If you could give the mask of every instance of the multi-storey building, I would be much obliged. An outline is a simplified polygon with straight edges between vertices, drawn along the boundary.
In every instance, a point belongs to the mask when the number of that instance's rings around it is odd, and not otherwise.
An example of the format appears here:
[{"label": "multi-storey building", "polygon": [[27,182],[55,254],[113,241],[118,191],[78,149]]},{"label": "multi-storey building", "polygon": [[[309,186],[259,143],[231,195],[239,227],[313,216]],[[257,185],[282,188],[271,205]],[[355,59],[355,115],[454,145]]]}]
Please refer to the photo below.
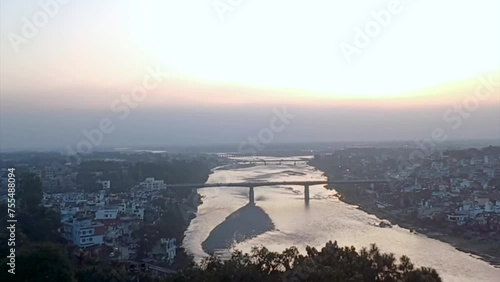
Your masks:
[{"label": "multi-storey building", "polygon": [[143,189],[148,190],[158,190],[166,188],[166,184],[165,184],[164,180],[156,180],[153,178],[146,178],[146,180],[145,181],[140,183],[140,187]]},{"label": "multi-storey building", "polygon": [[41,179],[42,179],[42,170],[34,168],[32,168],[31,170],[30,168],[30,173],[33,173],[34,174]]},{"label": "multi-storey building", "polygon": [[53,170],[52,167],[46,166],[44,170],[45,174],[45,179],[53,179],[55,175]]},{"label": "multi-storey building", "polygon": [[78,219],[72,219],[63,222],[63,234],[65,239],[74,244],[82,248],[89,247],[102,244],[105,231],[104,225],[100,223],[94,221],[90,218],[82,218]]},{"label": "multi-storey building", "polygon": [[102,186],[102,189],[106,190],[110,189],[111,185],[111,182],[108,180],[98,180],[96,183]]},{"label": "multi-storey building", "polygon": [[118,217],[119,208],[117,207],[103,207],[105,208],[98,209],[95,213],[95,220],[104,220],[117,219]]}]

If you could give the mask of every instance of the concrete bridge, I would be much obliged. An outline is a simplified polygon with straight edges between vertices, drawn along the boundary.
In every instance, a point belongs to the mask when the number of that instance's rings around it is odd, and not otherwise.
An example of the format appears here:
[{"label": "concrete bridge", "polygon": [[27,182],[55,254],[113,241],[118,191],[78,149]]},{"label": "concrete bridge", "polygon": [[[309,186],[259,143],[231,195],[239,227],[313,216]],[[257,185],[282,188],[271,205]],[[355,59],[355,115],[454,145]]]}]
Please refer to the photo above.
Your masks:
[{"label": "concrete bridge", "polygon": [[221,158],[226,158],[241,157],[245,155],[234,153],[217,153],[216,155]]},{"label": "concrete bridge", "polygon": [[270,186],[292,186],[290,185],[304,186],[304,199],[306,203],[309,203],[310,197],[309,188],[313,185],[325,185],[348,184],[365,184],[388,183],[388,180],[375,179],[373,180],[344,180],[330,181],[326,180],[306,181],[291,181],[257,182],[247,182],[213,183],[184,184],[169,184],[165,186],[168,188],[198,188],[221,187],[225,188],[238,187],[249,187],[249,201],[252,205],[255,203],[255,194],[254,189],[255,187]]},{"label": "concrete bridge", "polygon": [[241,159],[241,160],[236,158],[241,157],[249,157],[242,154],[232,153],[217,153],[216,155],[221,158],[225,158],[233,161],[237,163],[263,164],[265,165],[270,164],[282,164],[289,163],[296,164],[299,162],[307,162],[311,159],[299,158],[301,159],[277,159],[279,158],[271,159],[252,159],[254,160],[249,159],[245,160]]},{"label": "concrete bridge", "polygon": [[254,160],[238,160],[232,159],[232,160],[237,162],[238,163],[261,164],[265,164],[263,165],[272,164],[279,164],[279,165],[287,163],[296,164],[299,162],[306,163],[310,160],[306,159],[282,159],[264,160],[260,159]]}]

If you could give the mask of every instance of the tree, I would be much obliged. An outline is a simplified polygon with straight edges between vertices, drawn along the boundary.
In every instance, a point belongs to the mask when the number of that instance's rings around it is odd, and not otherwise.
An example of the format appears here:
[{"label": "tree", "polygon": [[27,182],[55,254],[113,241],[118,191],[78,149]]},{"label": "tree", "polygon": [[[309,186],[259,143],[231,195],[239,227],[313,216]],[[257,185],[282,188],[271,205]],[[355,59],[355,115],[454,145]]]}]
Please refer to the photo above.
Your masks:
[{"label": "tree", "polygon": [[306,247],[307,255],[301,255],[295,247],[287,249],[281,253],[272,252],[264,247],[254,248],[250,254],[244,254],[240,251],[235,251],[230,260],[222,261],[215,256],[211,256],[203,261],[200,265],[195,265],[181,272],[170,280],[175,282],[190,281],[303,281],[327,282],[334,281],[342,282],[347,281],[424,282],[437,282],[442,281],[435,270],[430,268],[415,268],[408,257],[404,256],[400,258],[398,262],[393,254],[381,253],[374,244],[368,249],[364,248],[358,253],[354,247],[339,247],[336,242],[329,241],[319,252],[316,248]]},{"label": "tree", "polygon": [[39,206],[27,210],[20,210],[17,217],[18,221],[19,231],[25,236],[27,240],[34,242],[64,242],[59,229],[61,225],[60,215],[55,211]]},{"label": "tree", "polygon": [[109,282],[113,281],[120,282],[131,281],[126,273],[126,270],[121,267],[116,266],[114,267],[97,265],[95,266],[90,266],[79,269],[76,273],[76,277],[78,282]]},{"label": "tree", "polygon": [[36,174],[28,173],[22,175],[20,179],[18,191],[18,197],[21,207],[28,210],[39,206],[41,202],[43,196],[42,189],[42,184],[40,178],[35,175]]},{"label": "tree", "polygon": [[71,282],[75,281],[73,271],[69,260],[61,247],[57,245],[48,243],[41,244],[35,244],[21,250],[16,257],[16,263],[15,276],[7,272],[8,265],[6,259],[2,260],[1,265],[0,281],[7,281],[14,282],[18,281],[23,282],[40,281],[63,282]]},{"label": "tree", "polygon": [[59,213],[53,210],[41,206],[42,194],[42,186],[39,178],[33,174],[25,174],[20,178],[19,198],[20,206],[17,212],[18,228],[20,235],[18,242],[22,245],[25,241],[40,242],[61,242],[62,239],[59,230],[61,222]]}]

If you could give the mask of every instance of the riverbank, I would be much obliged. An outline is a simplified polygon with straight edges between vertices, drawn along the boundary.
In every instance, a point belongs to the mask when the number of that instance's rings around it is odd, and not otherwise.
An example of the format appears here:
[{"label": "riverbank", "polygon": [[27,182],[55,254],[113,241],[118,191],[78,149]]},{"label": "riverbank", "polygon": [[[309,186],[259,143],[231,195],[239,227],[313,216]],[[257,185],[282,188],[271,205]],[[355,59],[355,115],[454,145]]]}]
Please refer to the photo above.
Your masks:
[{"label": "riverbank", "polygon": [[403,228],[415,231],[430,238],[436,239],[449,244],[463,252],[470,253],[471,255],[489,263],[495,267],[500,269],[500,247],[498,242],[490,241],[476,241],[464,238],[460,235],[450,234],[450,230],[446,228],[439,228],[435,226],[431,226],[420,222],[416,219],[393,214],[386,210],[377,207],[377,205],[370,199],[363,196],[350,193],[346,193],[340,189],[336,189],[339,195],[338,198],[345,203],[357,206],[357,208],[366,212],[374,215],[381,219],[389,220],[392,224],[396,224]]},{"label": "riverbank", "polygon": [[[181,226],[181,233],[176,236],[176,238],[181,238],[180,242],[173,264],[171,268],[175,270],[183,269],[190,266],[194,263],[194,259],[192,255],[189,251],[184,248],[183,244],[186,236],[185,234],[191,222],[196,216],[198,208],[203,202],[202,196],[198,193],[197,189],[192,189],[190,193],[185,200],[187,200],[182,204],[177,205],[177,208],[181,217],[175,220],[177,224]],[[211,174],[218,168],[212,168],[206,176],[203,182],[206,182]]]},{"label": "riverbank", "polygon": [[173,222],[173,226],[178,226],[174,235],[178,242],[180,243],[173,261],[173,264],[169,267],[174,270],[184,269],[189,266],[193,263],[193,258],[182,245],[183,241],[185,237],[185,233],[190,224],[191,220],[195,218],[195,214],[198,206],[202,203],[200,195],[194,189],[184,203],[175,204],[174,212],[175,216],[173,217],[169,217],[169,221]]}]

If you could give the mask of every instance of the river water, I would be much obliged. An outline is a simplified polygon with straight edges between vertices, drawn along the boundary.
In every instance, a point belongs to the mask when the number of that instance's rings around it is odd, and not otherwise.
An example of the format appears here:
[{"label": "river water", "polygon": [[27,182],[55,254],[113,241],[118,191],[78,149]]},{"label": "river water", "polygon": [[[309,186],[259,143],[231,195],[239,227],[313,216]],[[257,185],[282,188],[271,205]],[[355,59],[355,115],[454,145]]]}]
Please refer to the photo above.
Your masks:
[{"label": "river water", "polygon": [[[412,234],[406,229],[395,226],[391,228],[381,228],[373,225],[381,221],[376,217],[338,200],[335,196],[335,191],[327,190],[321,185],[310,187],[310,205],[305,205],[302,186],[278,187],[255,187],[256,205],[266,213],[275,225],[275,229],[263,233],[255,237],[233,245],[233,249],[248,251],[254,246],[263,245],[273,251],[281,251],[290,246],[297,246],[302,253],[307,245],[321,248],[329,240],[336,241],[341,245],[353,245],[358,249],[375,242],[382,251],[395,253],[398,257],[406,254],[418,266],[434,267],[445,281],[469,281],[473,282],[486,281],[500,281],[500,270],[468,254],[457,250],[449,244],[418,234]],[[203,197],[203,202],[198,208],[197,217],[193,219],[185,234],[184,247],[199,260],[207,254],[202,249],[202,244],[214,228],[225,221],[228,216],[248,204],[248,188],[205,188],[198,191]],[[244,168],[216,169],[207,181],[212,183],[254,181],[285,181],[324,180],[323,173],[304,163],[293,165],[258,165]],[[232,250],[228,249],[219,251],[223,255],[228,255]]]}]

